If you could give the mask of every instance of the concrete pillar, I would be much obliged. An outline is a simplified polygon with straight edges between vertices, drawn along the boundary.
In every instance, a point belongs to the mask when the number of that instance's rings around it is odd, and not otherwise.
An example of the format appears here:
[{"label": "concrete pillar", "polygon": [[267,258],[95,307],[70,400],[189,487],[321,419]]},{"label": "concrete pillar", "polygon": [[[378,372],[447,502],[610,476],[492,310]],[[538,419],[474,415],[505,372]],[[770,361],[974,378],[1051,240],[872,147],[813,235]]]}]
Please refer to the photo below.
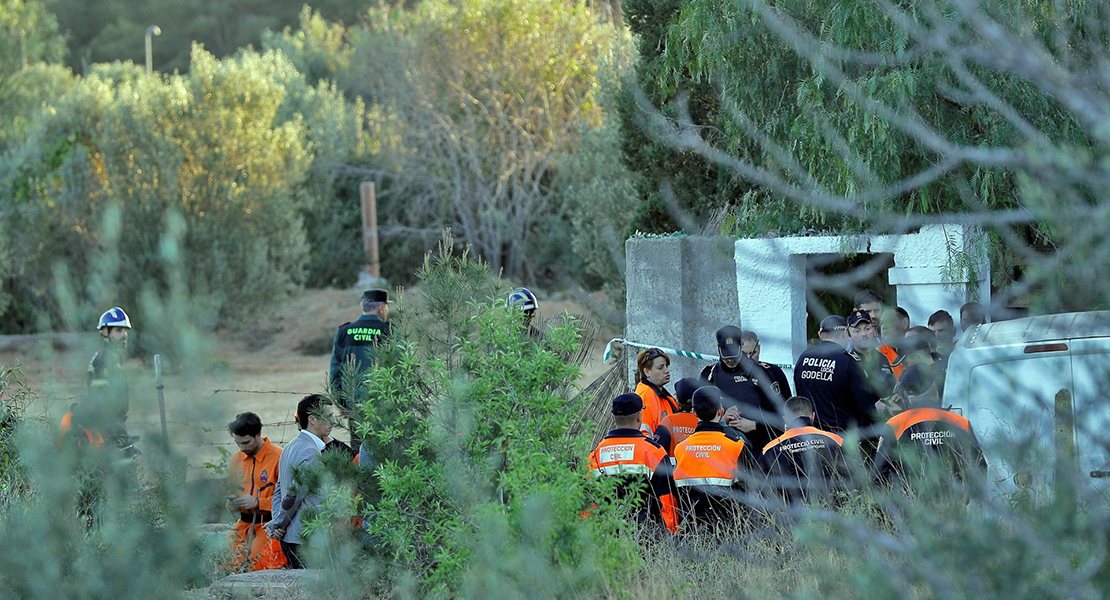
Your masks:
[{"label": "concrete pillar", "polygon": [[[716,354],[715,333],[721,325],[739,322],[733,248],[731,240],[696,236],[666,238],[637,238],[626,241],[627,270],[626,340],[707,354]],[[695,359],[671,357],[672,383],[683,377],[696,376],[707,363]],[[630,373],[630,384],[634,375],[634,367]]]},{"label": "concrete pillar", "polygon": [[912,325],[927,325],[928,317],[937,310],[947,310],[959,326],[959,309],[964,303],[974,300],[989,306],[990,301],[989,270],[989,258],[982,235],[963,226],[938,224],[922,227],[919,232],[900,236],[877,236],[872,239],[871,248],[872,252],[893,252],[895,265],[888,272],[888,282],[897,288],[897,304],[908,311]]}]

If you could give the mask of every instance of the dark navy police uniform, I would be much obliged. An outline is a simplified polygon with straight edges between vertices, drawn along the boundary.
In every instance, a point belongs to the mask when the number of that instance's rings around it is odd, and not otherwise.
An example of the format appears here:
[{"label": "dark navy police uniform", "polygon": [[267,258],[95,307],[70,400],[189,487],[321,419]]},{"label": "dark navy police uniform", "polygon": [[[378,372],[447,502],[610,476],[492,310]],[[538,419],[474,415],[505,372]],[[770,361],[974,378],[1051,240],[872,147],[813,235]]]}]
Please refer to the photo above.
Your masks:
[{"label": "dark navy police uniform", "polygon": [[872,413],[878,398],[858,362],[839,344],[829,341],[822,341],[815,346],[805,351],[799,356],[794,373],[795,394],[810,398],[813,402],[819,427],[836,433],[844,431],[853,426],[868,427],[873,424]]}]

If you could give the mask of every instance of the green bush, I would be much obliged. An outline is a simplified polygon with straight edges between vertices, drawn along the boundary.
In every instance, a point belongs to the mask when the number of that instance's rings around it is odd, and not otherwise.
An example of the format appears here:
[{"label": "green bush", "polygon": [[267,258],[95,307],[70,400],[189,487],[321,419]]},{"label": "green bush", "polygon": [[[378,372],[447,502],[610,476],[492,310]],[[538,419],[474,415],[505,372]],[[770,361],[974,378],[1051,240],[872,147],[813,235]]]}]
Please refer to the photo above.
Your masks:
[{"label": "green bush", "polygon": [[[365,151],[361,104],[348,104],[332,85],[310,84],[280,52],[242,52],[237,58],[218,60],[197,46],[189,74],[148,79],[131,64],[97,65],[89,77],[75,81],[68,93],[50,100],[29,126],[27,138],[0,161],[0,187],[6,199],[0,223],[5,239],[0,268],[11,298],[1,309],[7,331],[30,330],[43,326],[44,316],[58,324],[61,309],[51,294],[57,264],[63,264],[90,311],[115,304],[134,307],[144,293],[162,294],[172,285],[160,261],[161,232],[179,215],[184,284],[206,300],[207,324],[227,323],[254,316],[302,285],[312,246],[307,238],[334,240],[324,223],[321,231],[306,231],[304,215],[330,211],[338,184],[328,173],[340,161]],[[37,317],[20,316],[23,302],[38,306]],[[92,268],[96,255],[116,256],[115,262]]]},{"label": "green bush", "polygon": [[[577,346],[579,335],[573,324],[550,330],[542,347],[527,334],[519,313],[504,304],[505,288],[486,265],[463,252],[455,255],[448,237],[437,254],[428,256],[420,273],[423,314],[410,313],[402,301],[391,316],[395,331],[366,380],[367,397],[358,407],[361,435],[374,460],[373,480],[350,481],[370,508],[364,552],[355,565],[335,564],[340,573],[375,573],[378,593],[408,589],[422,596],[562,596],[595,593],[605,576],[631,565],[631,546],[611,533],[620,525],[605,511],[583,521],[578,514],[588,508],[596,485],[580,464],[589,449],[587,436],[569,433],[579,418],[582,400],[572,400],[571,389],[579,371],[563,357]],[[349,492],[331,496],[329,505],[350,506]],[[324,515],[342,515],[344,511],[325,508]]]}]

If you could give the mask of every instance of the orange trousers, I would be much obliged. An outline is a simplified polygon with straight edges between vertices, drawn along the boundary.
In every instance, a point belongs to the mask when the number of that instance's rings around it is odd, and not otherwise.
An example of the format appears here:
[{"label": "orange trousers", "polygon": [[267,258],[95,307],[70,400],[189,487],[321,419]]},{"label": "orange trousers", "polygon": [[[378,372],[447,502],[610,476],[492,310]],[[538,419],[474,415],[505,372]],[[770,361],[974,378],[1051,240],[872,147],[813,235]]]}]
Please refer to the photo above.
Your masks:
[{"label": "orange trousers", "polygon": [[[263,528],[264,524],[258,523],[253,525],[254,532],[251,538],[251,546],[248,554],[244,551],[252,525],[239,519],[231,533],[233,544],[233,555],[229,567],[236,571],[253,571],[283,568],[287,562],[277,540],[271,540]],[[247,564],[244,569],[244,560]]]}]

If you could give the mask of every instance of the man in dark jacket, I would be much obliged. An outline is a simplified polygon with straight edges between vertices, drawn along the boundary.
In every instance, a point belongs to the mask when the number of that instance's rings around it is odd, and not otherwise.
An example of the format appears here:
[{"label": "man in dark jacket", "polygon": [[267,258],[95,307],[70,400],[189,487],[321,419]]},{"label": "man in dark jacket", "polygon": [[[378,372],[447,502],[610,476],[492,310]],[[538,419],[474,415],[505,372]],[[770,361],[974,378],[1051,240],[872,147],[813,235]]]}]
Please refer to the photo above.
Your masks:
[{"label": "man in dark jacket", "polygon": [[780,492],[784,499],[791,501],[817,497],[840,487],[847,476],[842,448],[843,440],[839,435],[815,428],[813,404],[807,397],[795,396],[786,401],[787,430],[763,449],[761,463],[767,473],[772,487]]},{"label": "man in dark jacket", "polygon": [[896,381],[891,365],[885,355],[878,350],[878,340],[876,330],[868,312],[857,308],[847,318],[848,334],[850,345],[849,353],[859,364],[867,377],[872,389],[879,398],[884,399],[890,397],[894,392]]},{"label": "man in dark jacket", "polygon": [[795,390],[797,395],[809,398],[813,401],[819,428],[839,434],[852,427],[866,428],[873,424],[872,414],[878,398],[859,364],[845,351],[847,322],[842,316],[830,316],[822,320],[819,332],[820,343],[802,353],[797,362],[794,373]]},{"label": "man in dark jacket", "polygon": [[[345,323],[338,328],[334,341],[329,376],[332,387],[339,395],[343,407],[349,411],[357,403],[359,395],[359,386],[366,371],[375,364],[375,349],[390,333],[390,326],[388,322],[389,306],[387,290],[376,289],[364,291],[361,300],[361,316],[353,322]],[[353,419],[350,423],[351,443],[352,448],[359,448],[360,442],[355,431],[355,423]],[[355,389],[343,389],[345,370],[354,376]]]},{"label": "man in dark jacket", "polygon": [[702,379],[719,389],[723,395],[725,410],[724,423],[743,432],[752,443],[752,451],[757,453],[765,444],[781,433],[781,405],[790,392],[789,384],[781,370],[771,371],[764,367],[764,363],[754,361],[742,352],[742,330],[734,326],[725,326],[717,331],[717,343],[720,356],[719,362],[705,368],[701,373]]},{"label": "man in dark jacket", "polygon": [[970,423],[967,419],[941,407],[939,388],[935,370],[929,370],[920,365],[907,368],[901,380],[901,387],[910,407],[887,421],[877,452],[875,466],[877,477],[884,480],[903,478],[908,479],[940,474],[928,471],[932,468],[939,468],[964,480],[973,472],[983,473],[986,469],[986,461]]},{"label": "man in dark jacket", "polygon": [[129,386],[123,367],[131,326],[129,318],[121,308],[113,307],[100,317],[98,328],[102,338],[101,350],[93,356],[87,370],[87,395],[84,401],[72,405],[70,411],[63,418],[61,429],[63,435],[69,434],[80,443],[89,442],[92,446],[101,447],[107,442],[111,447],[119,447],[128,458],[140,453],[131,443],[131,437],[125,428],[129,406]]}]

